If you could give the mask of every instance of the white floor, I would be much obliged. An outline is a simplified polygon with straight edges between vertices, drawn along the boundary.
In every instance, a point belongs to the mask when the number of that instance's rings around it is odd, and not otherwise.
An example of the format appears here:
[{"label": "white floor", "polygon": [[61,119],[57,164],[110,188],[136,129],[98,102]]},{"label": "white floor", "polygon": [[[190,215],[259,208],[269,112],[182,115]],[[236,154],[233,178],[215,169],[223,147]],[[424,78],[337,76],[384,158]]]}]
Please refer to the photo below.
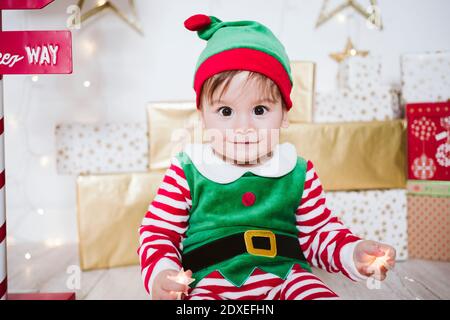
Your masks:
[{"label": "white floor", "polygon": [[[30,244],[26,245],[8,246],[8,266],[9,292],[13,293],[24,292],[60,292],[75,291],[78,299],[149,299],[142,285],[139,266],[134,266],[77,273],[79,272],[77,245],[66,245],[53,248],[49,248],[43,245]],[[417,260],[400,262],[378,289],[368,289],[376,284],[370,283],[355,283],[340,275],[331,274],[315,268],[313,272],[317,275],[337,293],[344,299],[450,299],[450,262],[444,262]]]}]

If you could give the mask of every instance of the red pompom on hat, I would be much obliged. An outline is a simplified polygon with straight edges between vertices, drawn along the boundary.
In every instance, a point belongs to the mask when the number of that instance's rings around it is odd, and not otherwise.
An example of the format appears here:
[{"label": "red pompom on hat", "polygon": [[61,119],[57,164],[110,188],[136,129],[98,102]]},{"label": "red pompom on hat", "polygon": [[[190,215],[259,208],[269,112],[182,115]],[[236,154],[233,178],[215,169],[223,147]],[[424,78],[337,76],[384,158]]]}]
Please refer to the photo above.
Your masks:
[{"label": "red pompom on hat", "polygon": [[207,27],[211,24],[211,19],[209,16],[202,14],[197,14],[192,16],[185,20],[184,25],[188,30],[193,31],[198,31],[203,29]]}]

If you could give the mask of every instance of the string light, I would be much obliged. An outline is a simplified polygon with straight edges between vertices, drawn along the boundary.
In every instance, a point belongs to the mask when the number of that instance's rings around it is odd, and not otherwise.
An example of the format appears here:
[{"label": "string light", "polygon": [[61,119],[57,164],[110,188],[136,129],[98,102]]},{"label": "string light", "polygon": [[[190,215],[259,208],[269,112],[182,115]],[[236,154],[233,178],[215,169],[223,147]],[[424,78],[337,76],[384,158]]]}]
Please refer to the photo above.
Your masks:
[{"label": "string light", "polygon": [[33,82],[37,82],[39,80],[39,76],[35,75],[34,74],[31,78],[31,79]]},{"label": "string light", "polygon": [[30,260],[31,259],[31,255],[28,251],[26,254],[25,252],[25,258],[26,260]]},{"label": "string light", "polygon": [[347,19],[346,15],[345,15],[341,13],[337,15],[337,21],[340,23],[344,23],[348,20]]},{"label": "string light", "polygon": [[43,210],[45,209],[39,208],[35,211],[40,215],[44,215],[45,211]]},{"label": "string light", "polygon": [[92,55],[95,51],[96,49],[96,45],[94,41],[86,40],[83,43],[83,44],[85,51],[88,55]]},{"label": "string light", "polygon": [[8,123],[11,128],[16,129],[18,126],[18,122],[15,116],[13,115],[11,115],[6,118],[6,119]]},{"label": "string light", "polygon": [[83,82],[84,87],[86,87],[86,88],[90,87],[91,83],[91,82],[87,80]]},{"label": "string light", "polygon": [[40,165],[43,167],[47,167],[49,165],[50,161],[49,157],[47,156],[42,156],[40,159]]},{"label": "string light", "polygon": [[58,247],[62,245],[63,243],[62,239],[58,238],[50,238],[46,240],[45,241],[45,245],[50,248]]}]

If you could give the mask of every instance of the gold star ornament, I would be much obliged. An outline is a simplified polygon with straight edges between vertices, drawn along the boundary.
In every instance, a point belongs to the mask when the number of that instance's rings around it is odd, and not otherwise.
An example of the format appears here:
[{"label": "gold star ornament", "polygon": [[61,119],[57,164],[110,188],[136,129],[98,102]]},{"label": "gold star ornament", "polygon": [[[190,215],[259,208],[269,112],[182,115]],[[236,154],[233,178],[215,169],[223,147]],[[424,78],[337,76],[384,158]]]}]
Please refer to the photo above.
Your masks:
[{"label": "gold star ornament", "polygon": [[[119,7],[110,0],[101,0],[91,1],[96,3],[88,9],[84,11],[85,7],[85,0],[78,0],[78,6],[81,12],[81,23],[82,23],[94,16],[106,10],[110,10],[133,29],[140,34],[143,35],[143,32],[138,20],[135,4],[134,0],[128,0],[129,11],[132,13],[129,15],[125,14]],[[123,0],[120,2],[124,2]]]},{"label": "gold star ornament", "polygon": [[316,28],[317,28],[337,15],[348,8],[352,9],[365,18],[369,25],[377,27],[381,31],[383,27],[382,24],[380,11],[376,0],[369,0],[368,6],[366,8],[355,0],[342,0],[343,2],[332,9],[329,9],[329,0],[324,0],[318,19],[316,23]]},{"label": "gold star ornament", "polygon": [[339,63],[348,58],[354,56],[360,56],[364,57],[368,55],[369,51],[356,50],[350,38],[349,39],[348,37],[346,46],[343,52],[332,53],[331,52],[330,57]]}]

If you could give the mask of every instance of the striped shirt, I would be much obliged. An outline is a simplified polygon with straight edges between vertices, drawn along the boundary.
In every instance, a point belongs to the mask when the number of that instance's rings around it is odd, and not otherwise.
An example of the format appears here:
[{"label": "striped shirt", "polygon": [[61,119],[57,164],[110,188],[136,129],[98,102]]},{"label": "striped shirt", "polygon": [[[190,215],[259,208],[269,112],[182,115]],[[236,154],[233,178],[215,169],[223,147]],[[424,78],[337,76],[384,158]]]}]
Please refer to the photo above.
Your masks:
[{"label": "striped shirt", "polygon": [[[155,197],[150,204],[139,229],[140,235],[140,245],[138,250],[144,287],[151,296],[151,288],[155,277],[160,271],[169,269],[181,270],[182,266],[181,261],[182,243],[188,227],[189,213],[192,203],[189,187],[181,165],[176,157],[173,157]],[[340,272],[352,280],[356,281],[366,279],[356,269],[353,260],[353,249],[361,239],[353,234],[341,222],[327,207],[325,194],[318,176],[311,161],[308,160],[303,194],[296,211],[296,226],[298,230],[299,247],[303,252],[308,262],[313,266],[324,269],[332,273]]]}]

